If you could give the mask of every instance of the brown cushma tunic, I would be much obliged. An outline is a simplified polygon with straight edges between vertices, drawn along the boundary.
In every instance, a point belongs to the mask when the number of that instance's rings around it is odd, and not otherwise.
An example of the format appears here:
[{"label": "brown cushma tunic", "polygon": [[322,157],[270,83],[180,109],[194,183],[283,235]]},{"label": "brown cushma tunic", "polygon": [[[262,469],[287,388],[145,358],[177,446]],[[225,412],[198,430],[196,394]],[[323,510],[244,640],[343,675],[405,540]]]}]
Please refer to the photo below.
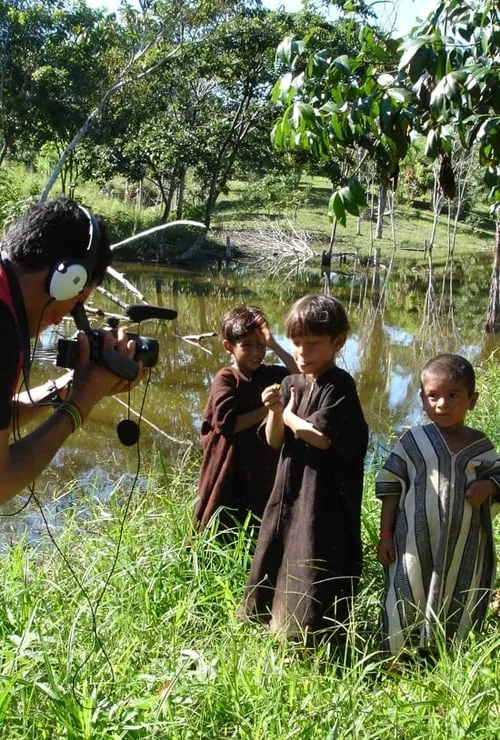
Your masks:
[{"label": "brown cushma tunic", "polygon": [[281,394],[284,405],[289,401],[291,384],[296,388],[297,414],[309,421],[330,439],[332,445],[326,450],[320,450],[295,437],[287,426],[273,489],[263,516],[255,553],[245,590],[240,616],[254,616],[269,622],[272,630],[282,630],[291,638],[300,637],[305,629],[313,631],[331,628],[347,620],[361,571],[362,557],[360,529],[364,458],[367,446],[368,432],[352,376],[335,366],[313,384],[303,375],[288,376],[281,384]]},{"label": "brown cushma tunic", "polygon": [[282,365],[262,365],[249,380],[232,367],[226,367],[217,372],[211,387],[207,403],[203,415],[200,437],[203,453],[195,512],[195,520],[204,527],[220,506],[234,508],[234,515],[242,522],[250,510],[261,518],[274,480],[278,454],[257,436],[258,424],[234,435],[237,416],[262,407],[261,394],[263,389],[276,382],[280,383],[289,371]]}]

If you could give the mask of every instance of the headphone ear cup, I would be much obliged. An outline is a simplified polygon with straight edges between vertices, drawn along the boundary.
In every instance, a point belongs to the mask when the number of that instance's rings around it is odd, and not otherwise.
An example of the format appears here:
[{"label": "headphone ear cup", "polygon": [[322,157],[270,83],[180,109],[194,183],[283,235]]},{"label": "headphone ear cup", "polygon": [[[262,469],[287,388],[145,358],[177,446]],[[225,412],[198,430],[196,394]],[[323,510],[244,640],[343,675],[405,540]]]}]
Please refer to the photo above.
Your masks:
[{"label": "headphone ear cup", "polygon": [[63,261],[56,266],[49,275],[48,280],[48,293],[50,297],[58,301],[64,301],[76,297],[84,288],[88,281],[88,273],[86,268],[83,264],[75,263],[68,263]]}]

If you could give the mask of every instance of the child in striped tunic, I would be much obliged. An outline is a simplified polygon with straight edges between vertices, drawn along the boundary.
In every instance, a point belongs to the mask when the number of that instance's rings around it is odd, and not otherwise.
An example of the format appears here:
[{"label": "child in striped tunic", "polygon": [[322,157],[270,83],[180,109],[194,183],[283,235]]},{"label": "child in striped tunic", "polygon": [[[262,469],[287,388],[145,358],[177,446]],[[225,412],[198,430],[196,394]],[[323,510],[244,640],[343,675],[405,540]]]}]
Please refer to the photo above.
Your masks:
[{"label": "child in striped tunic", "polygon": [[465,426],[466,413],[476,405],[475,376],[471,363],[459,355],[441,354],[426,363],[422,371],[420,392],[424,410],[432,423],[410,429],[398,441],[376,478],[376,494],[382,501],[381,523],[378,556],[386,571],[386,584],[382,610],[383,649],[394,656],[410,644],[423,648],[433,644],[438,633],[447,643],[465,636],[470,629],[480,627],[487,609],[495,575],[495,554],[491,520],[500,501],[500,461],[491,441],[481,431]]}]

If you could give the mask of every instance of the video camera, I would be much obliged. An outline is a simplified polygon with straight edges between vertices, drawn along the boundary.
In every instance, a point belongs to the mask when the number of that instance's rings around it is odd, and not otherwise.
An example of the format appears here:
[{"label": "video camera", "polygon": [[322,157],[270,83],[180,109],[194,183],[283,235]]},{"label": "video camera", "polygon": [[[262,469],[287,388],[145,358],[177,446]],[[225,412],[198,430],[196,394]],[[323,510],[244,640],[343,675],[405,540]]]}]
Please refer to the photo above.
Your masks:
[{"label": "video camera", "polygon": [[[83,304],[79,302],[71,312],[77,328],[85,332],[89,340],[91,361],[106,366],[109,370],[123,379],[131,381],[136,378],[138,371],[138,362],[142,362],[143,367],[154,367],[158,360],[159,350],[158,340],[148,337],[143,337],[136,333],[127,332],[128,338],[134,340],[136,344],[133,360],[114,351],[103,350],[102,339],[100,331],[91,329]],[[171,320],[177,318],[177,311],[145,304],[129,305],[124,312],[131,321],[140,322],[149,319],[164,319]],[[77,352],[77,342],[76,338],[62,339],[58,340],[56,366],[71,369],[75,367]],[[108,330],[116,332],[116,326]]]}]

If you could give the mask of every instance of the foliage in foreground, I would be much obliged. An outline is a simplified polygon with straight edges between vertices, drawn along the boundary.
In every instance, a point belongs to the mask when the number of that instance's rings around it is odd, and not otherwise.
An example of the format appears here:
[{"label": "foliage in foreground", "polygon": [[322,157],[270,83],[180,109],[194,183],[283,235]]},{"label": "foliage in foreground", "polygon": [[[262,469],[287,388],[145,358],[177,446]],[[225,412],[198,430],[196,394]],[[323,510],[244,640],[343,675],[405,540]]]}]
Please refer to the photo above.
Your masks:
[{"label": "foliage in foreground", "polygon": [[[221,547],[209,530],[186,546],[197,471],[196,454],[170,471],[161,471],[127,506],[128,487],[115,491],[112,506],[105,508],[96,500],[88,517],[77,516],[66,524],[57,542],[83,587],[77,585],[60,553],[47,543],[36,550],[19,543],[2,557],[0,575],[3,598],[0,607],[1,680],[0,685],[0,735],[9,738],[223,738],[361,738],[496,737],[500,731],[499,670],[496,658],[500,645],[497,616],[490,614],[482,634],[473,636],[451,655],[442,650],[436,665],[416,664],[399,673],[390,673],[378,654],[376,629],[382,578],[373,550],[377,534],[378,506],[373,497],[373,473],[367,475],[364,511],[365,572],[349,647],[344,655],[332,656],[323,648],[314,652],[288,645],[258,626],[239,622],[235,616],[250,560],[250,538],[243,531],[233,547]],[[495,357],[478,376],[482,399],[473,421],[499,443],[500,375]],[[110,573],[124,520],[123,535],[114,572]]]}]

